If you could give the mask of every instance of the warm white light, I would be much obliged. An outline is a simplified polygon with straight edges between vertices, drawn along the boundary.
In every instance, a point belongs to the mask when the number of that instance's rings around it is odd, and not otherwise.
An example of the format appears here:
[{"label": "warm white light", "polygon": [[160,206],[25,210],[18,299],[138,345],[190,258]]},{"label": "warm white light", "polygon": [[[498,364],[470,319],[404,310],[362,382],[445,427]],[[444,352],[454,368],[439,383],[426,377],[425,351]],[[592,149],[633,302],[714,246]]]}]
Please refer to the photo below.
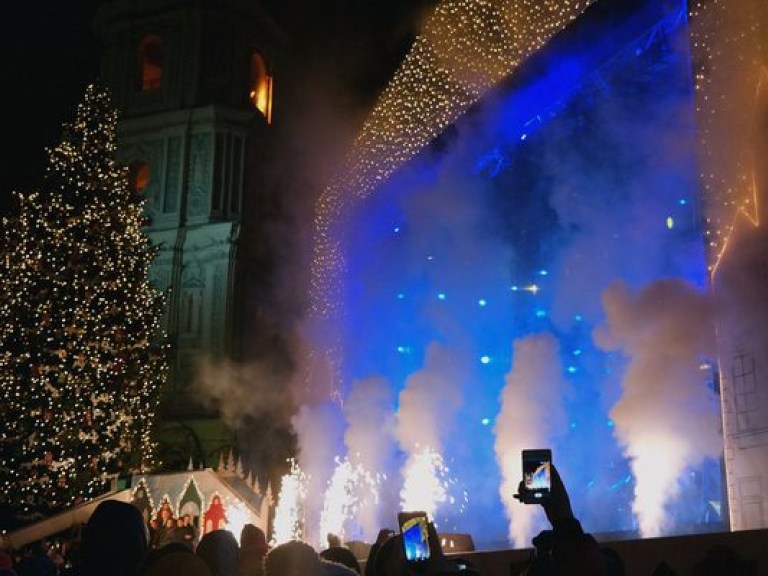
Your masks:
[{"label": "warm white light", "polygon": [[447,485],[444,478],[448,471],[440,454],[428,447],[424,447],[411,454],[405,466],[403,474],[404,481],[400,496],[403,510],[418,510],[427,512],[428,516],[434,519],[435,513],[439,506],[448,500]]},{"label": "warm white light", "polygon": [[291,472],[282,477],[273,524],[272,544],[276,546],[292,540],[300,540],[303,534],[302,527],[302,508],[306,494],[306,479],[297,463],[291,461]]}]

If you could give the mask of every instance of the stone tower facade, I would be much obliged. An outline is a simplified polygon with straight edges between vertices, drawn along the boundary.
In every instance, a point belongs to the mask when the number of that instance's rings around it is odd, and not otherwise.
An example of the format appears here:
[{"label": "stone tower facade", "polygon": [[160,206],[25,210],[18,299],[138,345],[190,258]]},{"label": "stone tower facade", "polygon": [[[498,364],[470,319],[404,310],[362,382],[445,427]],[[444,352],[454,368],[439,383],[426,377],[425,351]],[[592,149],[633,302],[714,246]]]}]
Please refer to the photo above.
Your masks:
[{"label": "stone tower facade", "polygon": [[166,465],[186,465],[190,458],[197,463],[214,464],[221,449],[228,450],[233,439],[213,408],[200,401],[193,387],[200,360],[238,358],[242,351],[237,348],[247,339],[248,326],[242,311],[258,277],[258,262],[253,245],[245,246],[244,237],[254,237],[248,230],[259,223],[259,211],[264,202],[264,165],[270,149],[272,112],[272,83],[275,52],[281,34],[254,0],[105,0],[96,16],[95,27],[103,45],[102,76],[121,112],[119,157],[131,170],[132,186],[147,198],[147,233],[160,250],[151,275],[156,287],[169,291],[165,326],[170,337],[173,357],[170,382],[162,397],[161,454]]}]

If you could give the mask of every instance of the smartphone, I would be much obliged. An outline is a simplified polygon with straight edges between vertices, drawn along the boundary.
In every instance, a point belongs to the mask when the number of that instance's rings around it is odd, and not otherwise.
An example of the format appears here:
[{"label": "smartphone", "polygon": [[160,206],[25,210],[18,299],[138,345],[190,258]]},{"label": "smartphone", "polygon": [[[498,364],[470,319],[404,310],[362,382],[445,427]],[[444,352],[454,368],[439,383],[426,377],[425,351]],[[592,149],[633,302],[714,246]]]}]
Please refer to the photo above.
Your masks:
[{"label": "smartphone", "polygon": [[417,563],[427,561],[430,557],[430,551],[428,531],[428,520],[426,512],[400,512],[398,515],[398,522],[402,538],[405,556],[408,562]]},{"label": "smartphone", "polygon": [[525,489],[521,495],[521,501],[528,504],[543,503],[547,501],[551,496],[551,471],[552,457],[551,450],[547,449],[530,449],[522,451],[522,462],[523,482]]}]

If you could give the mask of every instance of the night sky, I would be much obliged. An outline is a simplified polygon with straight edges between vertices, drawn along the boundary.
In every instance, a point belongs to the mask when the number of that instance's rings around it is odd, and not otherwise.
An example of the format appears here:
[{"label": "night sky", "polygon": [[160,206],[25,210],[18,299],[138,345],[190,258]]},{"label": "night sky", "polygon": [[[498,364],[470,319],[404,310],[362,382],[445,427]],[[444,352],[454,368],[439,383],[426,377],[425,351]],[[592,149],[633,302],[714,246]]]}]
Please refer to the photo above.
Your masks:
[{"label": "night sky", "polygon": [[44,167],[46,146],[54,145],[60,133],[61,123],[71,116],[86,84],[96,77],[98,69],[98,44],[90,29],[90,21],[97,4],[96,0],[81,0],[69,3],[47,2],[42,4],[29,2],[15,4],[12,18],[3,18],[2,35],[6,47],[2,51],[4,59],[4,104],[2,116],[2,130],[5,141],[4,152],[0,161],[0,197],[3,209],[8,210],[10,190],[28,190],[38,184]]},{"label": "night sky", "polygon": [[[14,7],[13,18],[3,18],[5,104],[2,116],[2,129],[6,142],[0,165],[0,210],[9,210],[11,190],[28,191],[39,185],[45,164],[45,148],[57,144],[62,124],[70,119],[87,83],[99,77],[99,42],[92,30],[92,19],[101,0],[80,0],[73,2],[20,3]],[[329,3],[312,0],[263,0],[262,4],[284,30],[288,39],[275,82],[287,82],[295,89],[288,104],[312,110],[312,103],[301,97],[303,87],[319,78],[334,79],[327,85],[337,102],[359,116],[369,107],[407,50],[426,7],[436,4],[435,0],[338,0]]]}]

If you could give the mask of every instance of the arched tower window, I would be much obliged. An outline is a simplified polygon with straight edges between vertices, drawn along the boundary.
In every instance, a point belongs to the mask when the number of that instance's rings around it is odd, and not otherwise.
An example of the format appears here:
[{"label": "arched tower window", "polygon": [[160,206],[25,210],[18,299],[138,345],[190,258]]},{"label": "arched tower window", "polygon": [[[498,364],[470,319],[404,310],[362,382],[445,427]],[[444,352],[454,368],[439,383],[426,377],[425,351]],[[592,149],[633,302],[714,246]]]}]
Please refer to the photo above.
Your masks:
[{"label": "arched tower window", "polygon": [[139,49],[140,77],[140,87],[142,91],[149,91],[158,90],[161,86],[163,70],[163,60],[164,52],[162,40],[158,35],[151,35],[145,37],[141,42]]},{"label": "arched tower window", "polygon": [[129,171],[129,185],[132,191],[141,195],[149,183],[149,168],[147,163],[142,161],[135,161],[130,164]]},{"label": "arched tower window", "polygon": [[272,79],[267,73],[266,65],[263,57],[259,52],[254,52],[251,58],[250,85],[249,99],[252,105],[262,113],[266,119],[267,123],[271,123],[272,101]]}]

